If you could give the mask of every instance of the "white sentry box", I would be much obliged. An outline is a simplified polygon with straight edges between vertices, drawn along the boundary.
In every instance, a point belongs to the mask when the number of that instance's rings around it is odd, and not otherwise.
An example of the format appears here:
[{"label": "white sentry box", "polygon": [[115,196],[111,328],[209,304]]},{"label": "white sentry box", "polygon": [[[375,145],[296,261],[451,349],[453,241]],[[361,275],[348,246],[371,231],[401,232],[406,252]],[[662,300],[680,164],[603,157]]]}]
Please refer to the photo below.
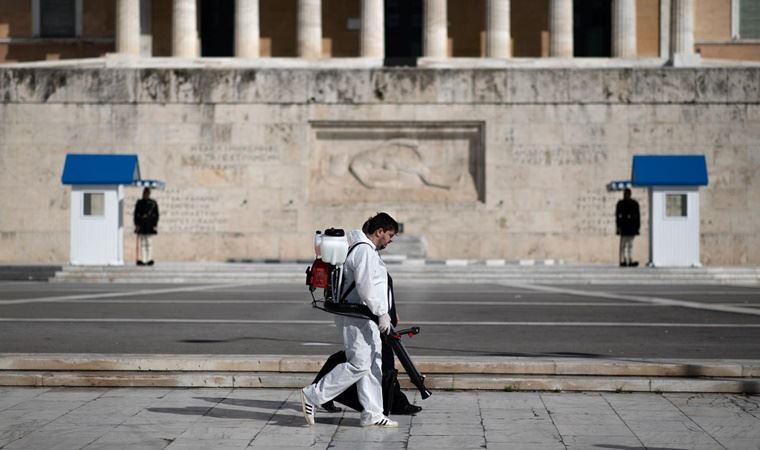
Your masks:
[{"label": "white sentry box", "polygon": [[683,186],[669,186],[667,187],[653,187],[649,189],[651,238],[650,245],[651,264],[655,266],[700,266],[700,205],[698,188]]},{"label": "white sentry box", "polygon": [[123,203],[124,199],[123,186],[119,185],[72,185],[70,211],[70,263],[74,265],[123,265]]},{"label": "white sentry box", "polygon": [[699,187],[708,185],[708,177],[706,159],[704,155],[634,155],[632,170],[632,185],[636,187],[647,187],[649,195],[650,266],[661,267],[701,267],[700,254],[700,212]]}]

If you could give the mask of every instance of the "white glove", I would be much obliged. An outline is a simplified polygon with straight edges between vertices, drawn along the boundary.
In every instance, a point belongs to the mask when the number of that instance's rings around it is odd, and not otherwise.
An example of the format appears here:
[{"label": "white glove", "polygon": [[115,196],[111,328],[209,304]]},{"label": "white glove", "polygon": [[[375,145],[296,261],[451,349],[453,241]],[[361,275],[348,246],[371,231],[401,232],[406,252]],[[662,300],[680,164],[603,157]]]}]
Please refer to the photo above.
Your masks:
[{"label": "white glove", "polygon": [[391,325],[390,316],[386,313],[379,317],[378,325],[379,331],[386,334],[389,332]]}]

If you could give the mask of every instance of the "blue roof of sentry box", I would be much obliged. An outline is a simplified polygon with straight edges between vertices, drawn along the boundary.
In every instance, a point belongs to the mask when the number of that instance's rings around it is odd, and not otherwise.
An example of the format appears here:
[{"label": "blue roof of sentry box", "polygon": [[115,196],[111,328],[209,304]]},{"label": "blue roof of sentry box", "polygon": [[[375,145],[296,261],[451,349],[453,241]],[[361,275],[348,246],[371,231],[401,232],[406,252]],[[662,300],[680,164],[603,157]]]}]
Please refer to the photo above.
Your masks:
[{"label": "blue roof of sentry box", "polygon": [[632,184],[636,186],[707,186],[708,178],[705,155],[633,155]]},{"label": "blue roof of sentry box", "polygon": [[109,185],[130,185],[141,179],[137,155],[131,154],[67,154],[62,176],[62,183],[66,185],[92,185],[96,184]]}]

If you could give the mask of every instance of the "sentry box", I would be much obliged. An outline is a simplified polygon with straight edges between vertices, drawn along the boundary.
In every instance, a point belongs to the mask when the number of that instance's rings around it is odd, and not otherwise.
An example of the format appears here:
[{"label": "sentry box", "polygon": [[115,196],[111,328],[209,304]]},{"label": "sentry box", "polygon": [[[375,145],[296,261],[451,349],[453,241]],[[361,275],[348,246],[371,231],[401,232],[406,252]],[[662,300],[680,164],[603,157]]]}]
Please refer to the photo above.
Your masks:
[{"label": "sentry box", "polygon": [[63,185],[71,185],[70,220],[70,264],[75,265],[123,265],[124,193],[123,186],[137,186],[163,188],[164,183],[156,180],[141,180],[137,155],[100,154],[68,154],[65,161],[62,178]]},{"label": "sentry box", "polygon": [[661,267],[667,266],[676,267],[700,267],[700,219],[699,186],[708,186],[708,178],[706,162],[704,155],[634,155],[631,184],[635,187],[648,187],[649,196],[650,266]]}]

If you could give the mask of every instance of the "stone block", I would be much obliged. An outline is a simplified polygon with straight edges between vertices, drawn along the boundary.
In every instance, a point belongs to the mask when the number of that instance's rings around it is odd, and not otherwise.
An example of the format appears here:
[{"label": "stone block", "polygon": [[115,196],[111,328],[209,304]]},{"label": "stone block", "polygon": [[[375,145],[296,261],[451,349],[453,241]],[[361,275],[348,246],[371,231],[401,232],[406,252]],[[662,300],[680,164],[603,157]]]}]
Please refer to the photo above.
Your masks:
[{"label": "stone block", "polygon": [[644,378],[624,377],[595,378],[573,377],[565,377],[554,379],[546,379],[528,380],[518,385],[523,389],[531,390],[543,385],[539,390],[570,391],[589,391],[624,392],[646,392],[650,390],[650,380]]},{"label": "stone block", "polygon": [[[432,390],[437,389],[447,390],[454,389],[454,377],[450,375],[428,375],[425,380],[425,385],[427,388]],[[399,383],[403,389],[416,389],[415,387],[407,377],[399,377]]]},{"label": "stone block", "polygon": [[572,375],[577,374],[615,376],[638,376],[675,377],[679,376],[686,377],[732,377],[741,376],[742,370],[741,365],[729,363],[701,364],[694,364],[664,361],[660,362],[610,361],[595,361],[593,365],[586,361],[561,360],[557,362],[557,374],[563,374]]},{"label": "stone block", "polygon": [[484,69],[482,70],[474,70],[471,72],[472,82],[472,99],[473,103],[482,104],[492,104],[490,103],[500,104],[507,103],[509,99],[509,75],[507,71],[501,70]]},{"label": "stone block", "polygon": [[760,393],[760,381],[753,379],[652,379],[651,384],[651,392],[704,392],[727,393],[736,393],[755,394]]},{"label": "stone block", "polygon": [[173,102],[184,104],[197,104],[201,103],[204,95],[203,88],[203,72],[196,69],[173,69],[171,72],[171,92],[170,97]]},{"label": "stone block", "polygon": [[43,374],[26,372],[10,371],[4,370],[0,372],[0,386],[34,386],[39,387],[43,386]]},{"label": "stone block", "polygon": [[238,89],[242,76],[239,71],[226,69],[207,70],[200,71],[200,92],[201,102],[207,104],[215,104],[234,103],[238,101],[239,92]]},{"label": "stone block", "polygon": [[757,103],[760,99],[760,69],[756,68],[737,68],[730,71],[728,77],[728,92],[727,99],[729,102],[750,103]]},{"label": "stone block", "polygon": [[436,103],[450,104],[465,103],[471,103],[473,96],[473,75],[472,71],[455,70],[441,70],[436,73],[437,91]]},{"label": "stone block", "polygon": [[309,81],[311,76],[311,71],[299,70],[250,69],[250,70],[239,70],[238,101],[245,103],[283,104],[296,103],[308,103],[308,98]]},{"label": "stone block", "polygon": [[[550,122],[567,124],[582,125],[595,125],[599,126],[604,125],[618,125],[627,124],[627,121],[613,120],[615,111],[610,105],[602,104],[570,104],[548,108],[547,106],[546,110],[553,110],[555,117],[549,117]],[[543,121],[547,120],[547,116],[541,116]]]},{"label": "stone block", "polygon": [[324,364],[324,358],[320,357],[308,358],[289,357],[280,359],[279,371],[284,372],[318,372]]},{"label": "stone block", "polygon": [[[741,133],[733,129],[738,124],[747,122],[747,110],[745,105],[733,104],[709,104],[698,107],[681,107],[678,121],[704,124],[704,126],[712,126],[714,130],[721,130],[732,135]],[[706,129],[704,133],[707,136],[712,130]]]},{"label": "stone block", "polygon": [[173,84],[173,78],[171,70],[150,68],[138,70],[135,76],[137,102],[142,103],[154,103],[163,104],[175,101],[176,99],[172,88]]},{"label": "stone block", "polygon": [[311,383],[314,377],[314,373],[304,374],[298,374],[294,373],[285,375],[281,374],[271,374],[264,373],[260,374],[239,374],[235,376],[235,387],[252,387],[275,388],[301,388]]},{"label": "stone block", "polygon": [[509,102],[514,104],[529,103],[527,104],[536,103],[540,104],[547,103],[566,103],[569,99],[569,78],[573,72],[565,69],[526,69],[524,70],[513,70],[509,72]]},{"label": "stone block", "polygon": [[5,104],[15,102],[17,97],[16,92],[16,86],[13,71],[6,69],[0,69],[0,103]]},{"label": "stone block", "polygon": [[11,82],[15,88],[15,101],[27,103],[47,103],[62,102],[66,101],[68,93],[67,91],[68,79],[70,72],[64,69],[39,69],[30,68],[26,69],[14,69],[11,73]]},{"label": "stone block", "polygon": [[309,79],[309,90],[307,95],[310,103],[320,103],[349,105],[354,104],[373,103],[377,101],[373,91],[369,71],[363,70],[318,70],[313,72]]},{"label": "stone block", "polygon": [[631,96],[631,103],[654,103],[658,104],[669,103],[692,103],[697,100],[696,77],[697,71],[690,69],[682,69],[667,68],[663,69],[639,69],[633,73],[633,90]]},{"label": "stone block", "polygon": [[427,70],[399,69],[397,70],[374,70],[370,74],[371,87],[375,102],[380,103],[405,103],[405,99],[412,98],[420,98],[423,91],[427,94],[427,101],[432,101],[435,97],[435,79],[433,73]]},{"label": "stone block", "polygon": [[136,71],[128,69],[83,69],[85,70],[68,71],[66,85],[66,101],[77,103],[93,103],[115,104],[132,103],[137,100]]},{"label": "stone block", "polygon": [[579,104],[592,103],[629,103],[633,86],[633,71],[629,69],[616,70],[590,69],[579,69],[571,72],[568,78],[568,101]]},{"label": "stone block", "polygon": [[696,72],[696,80],[697,94],[696,101],[699,103],[725,103],[729,96],[730,91],[733,90],[729,83],[729,79],[730,71],[722,68],[706,68]]}]

